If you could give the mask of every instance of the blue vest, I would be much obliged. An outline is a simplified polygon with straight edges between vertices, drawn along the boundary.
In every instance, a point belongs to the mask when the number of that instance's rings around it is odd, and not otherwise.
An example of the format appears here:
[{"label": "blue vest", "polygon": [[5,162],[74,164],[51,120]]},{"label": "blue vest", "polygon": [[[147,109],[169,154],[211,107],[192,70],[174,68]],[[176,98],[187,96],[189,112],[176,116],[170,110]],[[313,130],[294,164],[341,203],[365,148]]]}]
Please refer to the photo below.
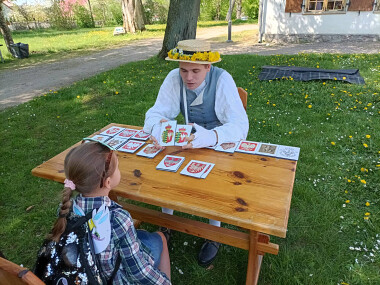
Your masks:
[{"label": "blue vest", "polygon": [[[209,130],[222,125],[222,124],[218,119],[215,112],[215,107],[216,85],[220,76],[224,70],[217,67],[211,66],[210,70],[207,74],[205,79],[206,85],[204,88],[203,103],[195,106],[190,106],[191,104],[197,97],[195,92],[191,90],[185,88],[186,92],[187,105],[188,123],[196,123]],[[184,103],[183,98],[183,82],[180,76],[180,107],[182,115],[185,117]]]}]

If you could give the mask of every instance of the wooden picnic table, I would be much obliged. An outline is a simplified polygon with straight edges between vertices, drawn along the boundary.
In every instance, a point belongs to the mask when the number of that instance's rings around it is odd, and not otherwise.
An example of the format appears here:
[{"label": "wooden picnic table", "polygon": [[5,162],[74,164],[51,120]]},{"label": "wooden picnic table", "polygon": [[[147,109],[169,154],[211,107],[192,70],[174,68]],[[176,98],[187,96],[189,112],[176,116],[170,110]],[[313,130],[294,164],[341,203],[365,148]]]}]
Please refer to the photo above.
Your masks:
[{"label": "wooden picnic table", "polygon": [[[286,237],[288,219],[297,162],[289,160],[242,153],[229,153],[219,152],[209,149],[198,149],[184,150],[180,147],[167,147],[153,159],[137,156],[133,154],[118,152],[119,166],[121,173],[121,180],[119,185],[110,192],[110,197],[121,204],[129,211],[134,219],[166,227],[189,234],[205,238],[243,249],[249,250],[246,284],[257,284],[262,258],[265,253],[278,254],[279,246],[269,242],[269,236]],[[119,201],[118,196],[207,218],[221,221],[247,230],[246,232],[238,231],[215,226],[181,217],[169,215],[161,212]],[[73,146],[32,170],[33,175],[63,183],[65,177],[63,169],[64,157]],[[181,175],[179,171],[192,159],[215,163],[215,166],[205,180]],[[156,166],[166,154],[181,156],[186,158],[184,163],[176,173],[156,170]],[[117,126],[136,129],[141,129],[141,127],[111,123],[94,134],[98,134],[112,126]]]}]

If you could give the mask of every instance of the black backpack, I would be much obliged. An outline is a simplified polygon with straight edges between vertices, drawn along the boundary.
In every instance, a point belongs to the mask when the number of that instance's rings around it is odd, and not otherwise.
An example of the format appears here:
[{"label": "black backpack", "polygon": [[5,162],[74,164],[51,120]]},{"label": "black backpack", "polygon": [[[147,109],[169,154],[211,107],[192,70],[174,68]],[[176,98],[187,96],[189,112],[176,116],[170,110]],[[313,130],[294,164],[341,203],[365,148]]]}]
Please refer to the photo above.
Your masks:
[{"label": "black backpack", "polygon": [[110,279],[108,280],[103,276],[99,262],[96,257],[90,230],[87,221],[92,218],[92,211],[81,217],[74,215],[71,211],[67,220],[66,231],[62,234],[58,243],[51,240],[46,239],[40,249],[37,256],[37,260],[33,271],[38,277],[48,285],[66,285],[77,284],[86,285],[101,284],[99,285],[111,284],[119,268],[121,261],[121,257],[119,253],[116,262],[115,267]]}]

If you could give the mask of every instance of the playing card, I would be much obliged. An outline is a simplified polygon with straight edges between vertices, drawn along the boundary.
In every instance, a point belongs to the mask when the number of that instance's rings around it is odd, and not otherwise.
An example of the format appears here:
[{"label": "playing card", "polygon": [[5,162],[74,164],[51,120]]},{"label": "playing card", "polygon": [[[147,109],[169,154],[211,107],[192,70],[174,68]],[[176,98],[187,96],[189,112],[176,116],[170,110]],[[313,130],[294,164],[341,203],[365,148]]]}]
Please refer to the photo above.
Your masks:
[{"label": "playing card", "polygon": [[234,152],[236,148],[239,143],[237,142],[232,142],[230,143],[224,143],[215,147],[215,150],[218,151],[230,153],[232,153]]},{"label": "playing card", "polygon": [[133,153],[143,145],[146,143],[142,141],[133,140],[129,140],[129,141],[120,147],[119,146],[118,151],[130,153]]},{"label": "playing card", "polygon": [[207,169],[207,167],[209,164],[209,163],[201,161],[193,160],[191,160],[182,170],[180,173],[181,174],[190,176],[198,178],[200,178],[204,173]]},{"label": "playing card", "polygon": [[167,171],[176,172],[181,165],[185,159],[184,157],[174,156],[170,155],[166,155],[162,160],[157,166],[156,169],[159,170],[163,170]]},{"label": "playing card", "polygon": [[161,126],[161,135],[159,139],[158,140],[160,145],[163,146],[174,146],[175,142],[175,134],[177,122],[175,121],[166,121],[168,122],[163,122]]},{"label": "playing card", "polygon": [[279,145],[276,153],[276,157],[281,158],[293,160],[295,160],[297,161],[299,156],[300,150],[300,148],[296,147],[287,146]]},{"label": "playing card", "polygon": [[132,138],[133,139],[139,140],[143,140],[146,141],[150,136],[150,134],[148,133],[146,133],[142,130],[138,131]]},{"label": "playing card", "polygon": [[109,138],[110,140],[110,136],[102,135],[96,135],[92,137],[91,138],[93,139],[100,142],[106,142]]},{"label": "playing card", "polygon": [[153,144],[148,144],[147,146],[142,149],[142,150],[137,153],[138,156],[142,156],[146,157],[151,158],[155,157],[156,155],[162,151],[163,150],[157,147]]},{"label": "playing card", "polygon": [[178,146],[182,146],[187,144],[189,142],[185,141],[185,138],[191,135],[192,126],[190,125],[177,125],[176,129],[175,138],[175,145]]},{"label": "playing card", "polygon": [[110,139],[106,141],[106,144],[114,148],[115,149],[116,149],[122,145],[127,141],[126,139],[114,138],[110,138]]},{"label": "playing card", "polygon": [[114,127],[111,127],[107,129],[101,133],[99,134],[102,135],[114,136],[116,135],[125,129],[125,128],[113,126]]},{"label": "playing card", "polygon": [[257,154],[258,149],[259,149],[260,144],[259,142],[247,141],[241,141],[238,145],[236,149],[235,148],[235,152],[240,152],[253,154]]},{"label": "playing card", "polygon": [[128,139],[132,138],[135,134],[139,132],[139,130],[126,128],[126,129],[123,130],[116,135],[116,137],[121,138]]},{"label": "playing card", "polygon": [[210,163],[209,163],[204,172],[201,176],[200,178],[205,179],[211,171],[215,165],[216,164]]},{"label": "playing card", "polygon": [[264,155],[271,156],[275,157],[276,155],[277,150],[279,146],[277,145],[265,143],[261,143],[259,148],[258,149],[257,154],[260,155]]}]

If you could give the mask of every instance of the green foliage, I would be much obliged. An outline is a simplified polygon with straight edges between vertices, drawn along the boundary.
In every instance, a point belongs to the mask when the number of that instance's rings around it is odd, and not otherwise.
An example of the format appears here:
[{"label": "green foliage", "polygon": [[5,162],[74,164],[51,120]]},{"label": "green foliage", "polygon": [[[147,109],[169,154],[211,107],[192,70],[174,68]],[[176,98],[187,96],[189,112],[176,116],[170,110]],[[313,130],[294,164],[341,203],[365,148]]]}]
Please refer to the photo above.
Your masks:
[{"label": "green foliage", "polygon": [[73,28],[74,24],[72,19],[69,15],[69,14],[64,12],[58,0],[53,0],[51,5],[48,9],[47,7],[48,13],[47,13],[49,21],[51,24],[53,28],[64,30],[69,30]]},{"label": "green foliage", "polygon": [[83,28],[94,28],[95,26],[94,22],[92,20],[90,11],[83,6],[79,5],[75,5],[73,10],[74,14],[74,18],[76,21],[78,27]]},{"label": "green foliage", "polygon": [[[380,284],[380,206],[379,144],[380,128],[378,122],[380,98],[380,55],[358,55],[300,54],[267,56],[247,55],[224,56],[218,66],[230,72],[239,87],[247,88],[248,96],[247,112],[250,123],[248,139],[252,140],[301,147],[296,173],[286,238],[270,238],[281,247],[277,256],[265,254],[258,284],[280,284],[284,285],[305,284],[317,285],[322,284],[352,284],[369,285]],[[134,62],[76,83],[69,87],[49,92],[26,103],[0,112],[0,120],[3,124],[0,133],[2,163],[0,165],[0,213],[2,220],[0,231],[0,248],[10,260],[31,268],[35,260],[37,251],[45,235],[53,224],[63,185],[52,181],[33,177],[30,172],[35,167],[111,122],[143,126],[145,113],[154,103],[159,89],[165,77],[177,64],[152,58],[144,61]],[[196,257],[203,240],[175,231],[169,248],[172,265],[172,284],[245,284],[247,251],[223,245],[212,269],[206,270],[197,265]],[[270,81],[259,81],[258,76],[263,65],[284,65],[340,69],[358,68],[367,83],[363,86],[335,80],[300,82],[287,78]],[[155,226],[144,224],[145,229],[158,230]],[[188,217],[185,213],[174,213]]]},{"label": "green foliage", "polygon": [[144,0],[143,3],[145,18],[148,24],[161,23],[166,23],[168,14],[170,0]]},{"label": "green foliage", "polygon": [[110,5],[110,8],[109,8],[113,18],[113,22],[117,25],[123,25],[123,15],[121,5],[120,3],[114,3]]},{"label": "green foliage", "polygon": [[[229,6],[229,0],[201,0],[200,9],[200,15],[199,19],[203,21],[216,20],[225,20],[226,17],[228,12]],[[232,17],[233,19],[236,15],[237,14],[233,11]]]},{"label": "green foliage", "polygon": [[251,19],[258,19],[259,9],[259,0],[243,0],[242,3],[242,13],[247,16]]}]

